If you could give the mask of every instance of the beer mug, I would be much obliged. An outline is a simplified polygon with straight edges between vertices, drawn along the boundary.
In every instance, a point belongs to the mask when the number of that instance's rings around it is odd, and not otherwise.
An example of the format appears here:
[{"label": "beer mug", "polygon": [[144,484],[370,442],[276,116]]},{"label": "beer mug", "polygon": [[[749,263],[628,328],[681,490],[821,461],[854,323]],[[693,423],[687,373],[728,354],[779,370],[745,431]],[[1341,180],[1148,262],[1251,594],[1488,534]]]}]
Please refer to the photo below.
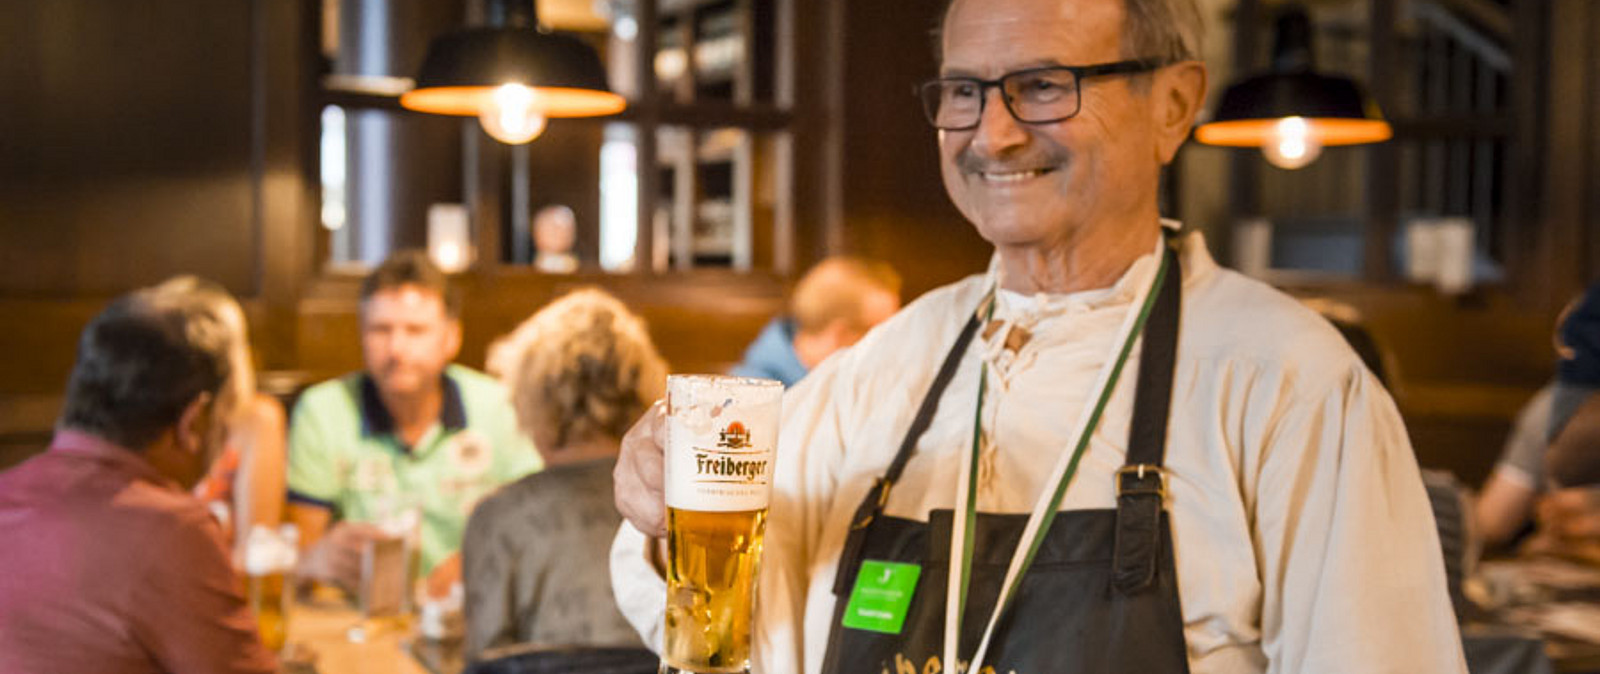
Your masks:
[{"label": "beer mug", "polygon": [[783,385],[771,380],[708,375],[670,375],[667,384],[665,486],[668,538],[666,627],[662,673],[718,674],[748,672],[754,588],[769,501]]},{"label": "beer mug", "polygon": [[392,502],[380,504],[378,516],[372,522],[386,537],[365,541],[362,548],[360,581],[357,590],[357,600],[365,620],[389,621],[400,627],[406,627],[415,608],[414,596],[419,578],[421,559],[420,547],[422,511],[411,500],[396,498]]},{"label": "beer mug", "polygon": [[292,592],[287,580],[297,561],[297,530],[292,524],[285,524],[276,531],[260,525],[252,526],[247,538],[244,564],[247,600],[256,618],[258,633],[264,645],[273,652],[281,652],[287,640]]}]

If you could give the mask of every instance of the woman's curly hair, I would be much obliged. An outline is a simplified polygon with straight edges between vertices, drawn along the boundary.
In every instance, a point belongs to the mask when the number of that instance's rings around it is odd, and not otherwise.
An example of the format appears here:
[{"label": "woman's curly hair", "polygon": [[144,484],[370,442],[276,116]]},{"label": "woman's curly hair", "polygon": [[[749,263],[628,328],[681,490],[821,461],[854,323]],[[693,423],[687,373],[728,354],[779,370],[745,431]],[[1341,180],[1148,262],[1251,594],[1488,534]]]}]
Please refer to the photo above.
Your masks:
[{"label": "woman's curly hair", "polygon": [[530,437],[547,438],[555,445],[540,450],[555,450],[601,433],[619,439],[647,407],[664,393],[667,366],[653,344],[643,321],[612,295],[593,287],[574,291],[551,302],[490,347],[487,368],[507,386],[521,427]]}]

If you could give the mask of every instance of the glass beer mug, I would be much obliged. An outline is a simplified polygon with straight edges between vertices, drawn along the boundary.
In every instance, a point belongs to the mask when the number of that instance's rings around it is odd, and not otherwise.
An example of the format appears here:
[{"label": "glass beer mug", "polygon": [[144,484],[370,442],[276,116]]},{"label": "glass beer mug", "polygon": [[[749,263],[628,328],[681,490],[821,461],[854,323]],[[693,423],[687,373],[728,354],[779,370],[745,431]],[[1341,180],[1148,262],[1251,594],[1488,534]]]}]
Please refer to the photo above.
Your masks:
[{"label": "glass beer mug", "polygon": [[665,485],[668,536],[666,630],[661,673],[728,674],[749,671],[753,597],[769,499],[783,388],[778,381],[710,375],[672,375],[668,377]]},{"label": "glass beer mug", "polygon": [[260,525],[254,525],[247,536],[244,564],[247,600],[256,618],[258,633],[265,647],[276,654],[282,652],[288,636],[290,604],[293,595],[288,580],[297,561],[298,530],[291,524],[285,524],[276,531]]}]

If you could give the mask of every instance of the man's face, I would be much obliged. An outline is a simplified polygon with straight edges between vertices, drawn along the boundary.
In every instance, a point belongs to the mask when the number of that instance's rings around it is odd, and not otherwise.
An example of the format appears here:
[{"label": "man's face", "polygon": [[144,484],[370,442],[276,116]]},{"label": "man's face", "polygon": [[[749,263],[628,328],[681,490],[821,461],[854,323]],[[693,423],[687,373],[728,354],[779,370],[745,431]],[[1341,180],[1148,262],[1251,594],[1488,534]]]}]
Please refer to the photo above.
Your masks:
[{"label": "man's face", "polygon": [[380,391],[387,395],[412,395],[437,385],[445,368],[456,356],[460,343],[460,324],[448,315],[443,299],[438,294],[415,286],[406,285],[376,292],[363,303],[361,315],[363,349],[366,369]]},{"label": "man's face", "polygon": [[[1078,115],[1056,123],[1022,124],[1009,114],[997,88],[990,88],[978,128],[939,132],[943,181],[953,201],[984,238],[999,246],[1031,246],[1085,233],[1084,229],[1099,223],[1116,223],[1153,201],[1161,164],[1149,96],[1132,88],[1130,76],[1109,76],[1082,80]],[[1121,0],[957,0],[944,25],[942,76],[965,76],[991,80],[1014,71],[1034,67],[1110,63],[1126,58],[1121,50],[1122,6]]]}]

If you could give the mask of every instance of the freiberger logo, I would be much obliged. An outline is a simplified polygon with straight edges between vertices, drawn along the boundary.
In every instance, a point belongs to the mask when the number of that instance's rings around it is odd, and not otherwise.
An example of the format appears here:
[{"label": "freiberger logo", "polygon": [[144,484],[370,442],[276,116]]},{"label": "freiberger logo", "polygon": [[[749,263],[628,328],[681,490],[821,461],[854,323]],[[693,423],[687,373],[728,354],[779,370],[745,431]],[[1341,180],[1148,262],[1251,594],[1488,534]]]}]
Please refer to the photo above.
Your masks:
[{"label": "freiberger logo", "polygon": [[702,482],[753,482],[766,474],[768,461],[764,459],[757,460],[740,458],[744,455],[760,454],[759,450],[751,450],[749,432],[741,422],[734,421],[718,433],[717,449],[697,452],[695,456],[697,475],[703,477]]},{"label": "freiberger logo", "polygon": [[749,447],[749,433],[742,423],[734,421],[719,433],[718,446],[733,449],[743,449]]}]

